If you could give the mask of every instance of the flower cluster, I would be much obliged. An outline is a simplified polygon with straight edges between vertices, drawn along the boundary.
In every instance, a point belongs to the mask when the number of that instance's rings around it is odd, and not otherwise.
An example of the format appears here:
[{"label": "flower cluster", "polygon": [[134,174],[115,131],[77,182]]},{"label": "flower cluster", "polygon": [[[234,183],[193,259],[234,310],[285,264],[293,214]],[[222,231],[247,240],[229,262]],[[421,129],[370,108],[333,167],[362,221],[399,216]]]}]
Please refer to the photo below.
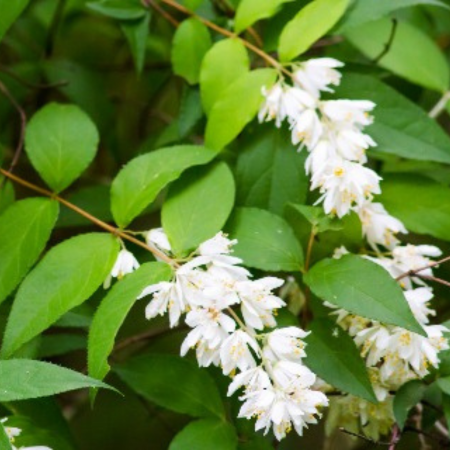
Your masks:
[{"label": "flower cluster", "polygon": [[[292,132],[292,143],[301,149],[306,148],[309,154],[305,164],[305,172],[311,175],[311,190],[318,189],[321,195],[316,203],[323,203],[325,213],[334,215],[340,218],[353,211],[360,217],[364,237],[375,252],[375,257],[365,256],[385,269],[399,282],[405,293],[405,297],[414,315],[428,336],[421,336],[399,327],[387,325],[350,314],[329,304],[337,317],[337,321],[353,338],[366,362],[377,397],[380,403],[376,405],[349,395],[333,400],[329,416],[331,421],[339,414],[360,425],[363,431],[375,438],[389,430],[394,421],[392,410],[392,398],[389,393],[411,379],[421,378],[428,374],[430,366],[437,367],[439,363],[438,353],[449,346],[444,334],[447,329],[440,325],[430,325],[428,318],[436,313],[427,305],[434,295],[423,280],[432,276],[430,257],[438,257],[441,253],[437,247],[425,245],[401,245],[395,234],[408,232],[402,222],[389,214],[381,203],[374,202],[374,195],[381,193],[380,178],[372,169],[363,166],[367,161],[366,150],[377,145],[363,129],[374,121],[370,114],[376,104],[363,100],[321,100],[321,92],[333,92],[332,86],[339,86],[341,75],[337,69],[343,64],[332,58],[320,58],[293,65],[292,84],[280,80],[270,89],[262,89],[265,100],[259,114],[259,121],[274,121],[278,128],[286,119]],[[347,251],[337,248],[336,258]]]},{"label": "flower cluster", "polygon": [[[302,362],[305,352],[305,344],[302,340],[308,333],[296,327],[280,328],[267,332],[267,328],[276,327],[275,313],[277,309],[286,305],[282,299],[274,295],[272,291],[283,284],[283,280],[271,277],[252,280],[250,272],[240,266],[242,260],[231,255],[231,247],[237,242],[228,239],[222,232],[213,238],[201,244],[190,261],[177,267],[172,281],[159,283],[146,287],[139,298],[151,295],[152,299],[145,310],[147,319],[168,313],[172,328],[178,324],[182,314],[186,313],[185,322],[191,329],[181,346],[181,356],[185,355],[190,349],[195,349],[198,365],[204,367],[211,365],[220,366],[224,374],[234,377],[227,392],[230,396],[243,387],[244,392],[240,399],[244,401],[238,416],[248,418],[257,417],[256,430],[263,429],[267,432],[272,428],[277,439],[283,438],[292,427],[300,434],[309,423],[315,423],[320,408],[329,404],[324,393],[311,389],[317,378]],[[148,243],[171,256],[170,245],[163,231],[159,228],[147,234]],[[233,308],[240,308],[240,317],[237,311]]]},{"label": "flower cluster", "polygon": [[22,432],[21,428],[5,426],[6,421],[9,419],[5,418],[1,420],[6,434],[9,439],[11,446],[13,450],[53,450],[46,446],[19,447],[18,449],[15,445],[14,447],[15,439],[16,437],[20,435]]}]

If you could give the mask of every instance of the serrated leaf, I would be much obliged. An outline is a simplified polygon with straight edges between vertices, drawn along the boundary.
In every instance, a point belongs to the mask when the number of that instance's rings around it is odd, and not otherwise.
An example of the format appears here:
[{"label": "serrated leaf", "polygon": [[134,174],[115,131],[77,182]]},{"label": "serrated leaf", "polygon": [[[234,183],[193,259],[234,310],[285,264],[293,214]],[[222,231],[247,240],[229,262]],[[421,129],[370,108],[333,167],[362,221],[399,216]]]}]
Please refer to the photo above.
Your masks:
[{"label": "serrated leaf", "polygon": [[240,76],[237,80],[226,89],[215,103],[210,113],[206,129],[205,140],[207,146],[216,150],[221,150],[228,144],[237,137],[242,130],[255,116],[263,101],[261,90],[263,86],[270,87],[276,80],[277,72],[273,69],[257,69]]},{"label": "serrated leaf", "polygon": [[190,18],[183,21],[176,31],[173,41],[171,57],[174,73],[186,79],[190,84],[194,84],[198,83],[200,74],[200,67],[204,56],[212,44],[210,34],[208,28],[196,18]]},{"label": "serrated leaf", "polygon": [[31,0],[16,0],[12,1],[8,0],[0,0],[0,9],[1,13],[0,18],[0,41],[2,40],[5,34],[13,23],[14,23],[27,6]]},{"label": "serrated leaf", "polygon": [[352,338],[338,326],[330,320],[326,319],[316,319],[311,324],[308,331],[312,333],[305,338],[307,346],[307,356],[304,361],[307,366],[315,373],[326,382],[334,386],[340,390],[365,399],[373,403],[378,403],[370,381],[365,364]]},{"label": "serrated leaf", "polygon": [[147,41],[149,35],[150,13],[149,9],[142,18],[132,21],[125,21],[121,24],[121,28],[129,44],[137,74],[141,74],[144,66]]},{"label": "serrated leaf", "polygon": [[246,49],[240,40],[236,38],[229,38],[215,43],[212,47],[206,54],[203,59],[200,72],[200,84],[202,103],[206,114],[209,114],[214,104],[218,101],[229,86],[243,75],[249,72],[250,64],[248,54]]},{"label": "serrated leaf", "polygon": [[164,354],[149,354],[130,359],[123,364],[114,367],[114,370],[124,382],[140,395],[146,399],[158,405],[176,412],[190,415],[194,417],[216,417],[223,418],[225,414],[224,408],[218,391],[214,381],[206,371],[200,368],[195,364],[176,356]]},{"label": "serrated leaf", "polygon": [[97,379],[102,380],[110,370],[108,362],[108,357],[113,348],[115,339],[119,329],[137,298],[147,286],[163,281],[168,281],[172,274],[171,268],[167,264],[150,262],[143,265],[134,272],[125,276],[120,282],[116,283],[103,300],[95,315],[89,332],[88,355],[88,367],[89,375]]},{"label": "serrated leaf", "polygon": [[123,20],[133,20],[141,18],[146,14],[146,11],[139,1],[133,0],[102,0],[88,3],[85,5],[90,9],[111,18]]},{"label": "serrated leaf", "polygon": [[352,313],[374,320],[404,328],[421,335],[426,334],[414,317],[399,285],[384,268],[371,261],[359,256],[350,254],[338,259],[325,259],[316,264],[304,277],[305,282],[316,296]]},{"label": "serrated leaf", "polygon": [[282,5],[293,0],[242,0],[239,4],[236,13],[234,30],[235,28],[236,33],[240,33],[251,25],[259,20],[271,17],[276,14]]},{"label": "serrated leaf", "polygon": [[233,175],[225,163],[221,162],[212,166],[195,168],[186,173],[171,186],[166,200],[162,208],[162,223],[175,254],[180,255],[195,249],[201,243],[212,237],[222,229],[233,207],[234,202],[235,190]]},{"label": "serrated leaf", "polygon": [[108,234],[98,233],[89,233],[69,239],[52,248],[26,278],[18,290],[6,328],[1,355],[5,358],[9,357],[25,343],[52,325],[65,313],[88,299],[102,283],[110,271],[116,259],[119,249],[119,245],[116,238]]},{"label": "serrated leaf", "polygon": [[238,243],[234,247],[234,255],[243,259],[245,265],[251,267],[269,271],[300,271],[303,266],[303,251],[291,228],[284,219],[267,211],[255,208],[238,208],[227,225],[227,229],[233,239],[237,239]]},{"label": "serrated leaf", "polygon": [[184,170],[192,166],[204,164],[210,161],[216,156],[216,152],[201,146],[187,145],[176,146],[164,148],[136,157],[123,167],[113,181],[111,188],[111,206],[113,215],[117,224],[121,227],[125,227],[147,207],[156,197],[159,192],[170,182],[178,178]]},{"label": "serrated leaf", "polygon": [[269,127],[258,127],[255,133],[251,133],[241,145],[236,169],[237,191],[237,204],[241,206],[254,207],[268,210],[282,216],[286,204],[290,202],[299,203],[305,202],[308,189],[309,181],[304,169],[305,153],[299,154],[293,150],[291,142],[285,130],[275,129],[271,123]]},{"label": "serrated leaf", "polygon": [[0,216],[0,268],[0,303],[12,292],[36,261],[45,247],[56,221],[60,207],[56,201],[43,198],[30,198],[15,203]]},{"label": "serrated leaf", "polygon": [[0,398],[0,402],[8,402],[49,396],[64,392],[90,387],[105,388],[112,389],[110,386],[98,380],[93,379],[75,371],[46,362],[22,359],[0,361],[0,375],[1,379]]},{"label": "serrated leaf", "polygon": [[364,23],[376,20],[382,17],[386,17],[392,12],[399,9],[419,5],[439,6],[448,9],[450,7],[443,2],[438,0],[374,0],[356,0],[350,8],[348,12],[345,16],[337,31],[339,33],[346,31],[353,27],[358,26]]},{"label": "serrated leaf", "polygon": [[295,17],[284,27],[280,36],[278,49],[281,61],[289,61],[308,50],[308,48],[331,29],[343,15],[349,3],[349,0],[314,0],[299,11]]},{"label": "serrated leaf", "polygon": [[[387,53],[378,61],[379,65],[408,80],[423,87],[441,92],[445,92],[449,88],[450,70],[444,54],[433,40],[421,30],[406,22],[398,22],[392,42]],[[345,35],[350,43],[371,59],[377,58],[385,49],[386,44],[389,40],[392,32],[393,23],[390,19],[387,18],[368,23],[350,30]],[[418,54],[422,55],[420,59],[416,58]]]},{"label": "serrated leaf", "polygon": [[232,424],[214,419],[205,419],[190,423],[181,431],[176,435],[169,446],[169,450],[209,450],[213,448],[216,450],[236,450],[238,439],[235,429]]},{"label": "serrated leaf", "polygon": [[412,380],[401,386],[395,395],[393,402],[393,410],[396,421],[401,430],[403,429],[410,410],[420,402],[426,390],[426,385],[422,381],[416,380]]},{"label": "serrated leaf", "polygon": [[367,128],[367,132],[378,143],[374,151],[397,155],[409,159],[450,163],[450,139],[448,135],[423,109],[391,87],[377,79],[366,75],[348,73],[343,78],[340,86],[336,87],[336,98],[344,98],[354,100],[365,98],[369,99],[375,103],[376,107],[373,113],[375,122]]},{"label": "serrated leaf", "polygon": [[31,163],[45,181],[54,191],[59,192],[69,186],[88,166],[94,158],[96,153],[99,137],[96,127],[89,117],[81,109],[74,105],[65,105],[54,103],[50,103],[34,114],[26,129],[25,144],[26,151]]}]

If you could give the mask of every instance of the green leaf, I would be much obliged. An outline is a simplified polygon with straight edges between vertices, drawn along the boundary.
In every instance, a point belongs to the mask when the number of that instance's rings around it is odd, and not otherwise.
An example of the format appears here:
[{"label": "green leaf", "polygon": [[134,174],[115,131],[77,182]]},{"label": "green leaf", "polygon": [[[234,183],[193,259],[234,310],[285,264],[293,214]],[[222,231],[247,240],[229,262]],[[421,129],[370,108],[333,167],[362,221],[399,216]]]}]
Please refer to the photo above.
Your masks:
[{"label": "green leaf", "polygon": [[28,125],[25,138],[25,147],[32,164],[49,186],[57,192],[67,188],[87,168],[94,158],[99,140],[97,129],[89,117],[75,105],[65,105],[52,103],[45,106],[34,115]]},{"label": "green leaf", "polygon": [[247,140],[242,143],[237,165],[236,175],[237,183],[237,203],[241,206],[256,207],[268,210],[282,216],[286,204],[290,202],[299,203],[305,202],[309,185],[309,181],[304,168],[305,152],[298,154],[293,148],[285,130],[276,129],[271,123],[269,127],[258,127],[255,133],[250,134]]},{"label": "green leaf", "polygon": [[195,417],[215,417],[224,418],[225,412],[220,396],[214,381],[206,371],[195,364],[176,356],[164,354],[147,354],[128,360],[123,364],[114,367],[114,370],[124,382],[140,395],[146,399],[160,406],[177,412]]},{"label": "green leaf", "polygon": [[407,175],[387,176],[383,182],[383,190],[380,200],[385,206],[389,213],[400,219],[405,225],[408,230],[422,234],[427,234],[445,240],[450,241],[450,187],[433,181],[416,174],[414,175]]},{"label": "green leaf", "polygon": [[271,17],[276,14],[282,5],[293,0],[242,0],[239,4],[236,13],[234,30],[235,28],[236,33],[240,33],[259,20]]},{"label": "green leaf", "polygon": [[149,34],[149,27],[151,15],[148,10],[143,17],[134,21],[125,21],[121,24],[121,28],[129,44],[133,58],[137,73],[141,74],[144,66],[147,41]]},{"label": "green leaf", "polygon": [[317,207],[306,205],[295,204],[291,204],[287,206],[292,210],[299,214],[309,222],[312,230],[315,235],[331,230],[337,231],[343,229],[344,225],[342,221],[325,213],[322,207]]},{"label": "green leaf", "polygon": [[217,153],[201,146],[186,145],[163,148],[134,158],[124,166],[113,181],[111,188],[111,204],[112,212],[116,222],[120,227],[124,228],[148,206],[168,183],[178,178],[184,170],[192,166],[204,164],[211,161]]},{"label": "green leaf", "polygon": [[330,320],[326,319],[317,319],[312,322],[309,329],[312,333],[304,340],[307,344],[307,356],[304,360],[306,365],[315,373],[326,382],[343,391],[362,398],[374,403],[378,403],[370,381],[365,364],[352,338],[338,326]]},{"label": "green leaf", "polygon": [[221,96],[215,103],[210,113],[209,119],[207,124],[205,138],[206,145],[215,150],[221,150],[228,144],[235,139],[245,126],[253,119],[261,105],[263,100],[261,90],[263,86],[271,86],[276,80],[277,72],[273,69],[257,69],[240,76],[237,80],[226,89]]},{"label": "green leaf", "polygon": [[362,257],[350,254],[338,259],[325,259],[316,264],[305,276],[304,280],[309,286],[314,294],[320,298],[346,310],[351,313],[384,323],[399,326],[421,335],[425,335],[424,331],[415,319],[400,287],[387,271],[375,263]]},{"label": "green leaf", "polygon": [[0,217],[0,269],[0,303],[12,292],[36,261],[43,250],[49,238],[58,216],[59,206],[56,201],[43,198],[31,198],[13,203]]},{"label": "green leaf", "polygon": [[0,175],[0,183],[4,183],[0,188],[0,215],[4,211],[11,205],[15,202],[15,195],[14,188],[12,184],[9,180],[3,181],[4,177]]},{"label": "green leaf", "polygon": [[374,123],[366,130],[378,144],[374,151],[397,155],[409,159],[450,163],[450,139],[447,133],[420,107],[389,86],[370,76],[349,73],[344,76],[340,86],[336,88],[336,97],[354,100],[366,98],[376,103],[376,107],[374,111]]},{"label": "green leaf", "polygon": [[210,34],[208,28],[196,18],[190,18],[183,21],[176,31],[174,36],[171,57],[174,73],[184,78],[191,84],[195,84],[199,82],[200,68],[203,58],[212,44]]},{"label": "green leaf", "polygon": [[396,421],[400,428],[403,429],[410,410],[420,402],[426,390],[426,385],[422,381],[416,380],[412,380],[401,386],[394,397],[393,406],[393,410]]},{"label": "green leaf", "polygon": [[203,117],[203,111],[201,103],[200,94],[198,88],[186,86],[181,99],[178,122],[178,129],[181,137],[185,137],[189,135],[198,124]]},{"label": "green leaf", "polygon": [[12,360],[0,361],[0,375],[1,381],[0,398],[0,402],[6,402],[50,396],[60,393],[88,387],[104,388],[113,389],[100,381],[88,377],[75,371],[46,362],[22,359],[10,359]]},{"label": "green leaf", "polygon": [[246,266],[269,271],[300,271],[303,265],[303,251],[291,228],[284,219],[267,211],[254,208],[238,208],[227,225],[231,237],[239,241],[234,248],[234,255],[242,258]]},{"label": "green leaf", "polygon": [[102,380],[110,370],[108,362],[108,357],[112,350],[116,336],[123,322],[131,309],[137,298],[147,286],[163,281],[168,281],[172,274],[171,268],[167,264],[151,262],[143,265],[134,272],[125,276],[120,282],[116,283],[103,300],[95,315],[89,332],[88,355],[88,363],[89,375],[97,379]]},{"label": "green leaf", "polygon": [[199,244],[212,237],[223,228],[233,207],[234,202],[235,190],[233,175],[225,163],[221,162],[212,166],[195,168],[186,173],[171,186],[166,200],[162,208],[162,222],[164,230],[167,234],[173,250],[175,254],[180,255],[197,248]]},{"label": "green leaf", "polygon": [[394,1],[390,0],[356,0],[349,9],[338,29],[337,32],[341,33],[353,27],[388,16],[392,12],[399,9],[409,7],[416,5],[424,5],[439,6],[448,9],[450,7],[443,2],[438,0],[398,0]]},{"label": "green leaf", "polygon": [[22,345],[46,329],[54,323],[66,312],[88,299],[102,283],[110,271],[116,259],[119,249],[118,240],[109,234],[97,233],[90,233],[71,238],[52,248],[26,278],[18,290],[6,328],[2,350],[2,356],[6,358],[12,355]]},{"label": "green leaf", "polygon": [[5,34],[13,23],[14,23],[27,6],[31,0],[13,0],[15,1],[7,0],[0,0],[0,12],[1,10],[0,19],[0,41],[2,40]]},{"label": "green leaf", "polygon": [[442,406],[444,411],[445,421],[446,419],[447,428],[450,428],[450,395],[446,394],[445,393],[442,397]]},{"label": "green leaf", "polygon": [[202,102],[206,114],[209,114],[212,108],[218,100],[220,100],[226,90],[232,83],[243,75],[249,72],[250,64],[248,54],[246,48],[238,38],[229,38],[215,43],[203,58],[200,74],[200,85]]},{"label": "green leaf", "polygon": [[0,421],[0,448],[3,450],[13,450],[13,449],[8,436],[7,435],[4,427],[2,423]]},{"label": "green leaf", "polygon": [[146,15],[146,11],[139,1],[131,0],[102,0],[88,3],[85,5],[90,9],[111,18],[123,20],[133,20],[141,18]]},{"label": "green leaf", "polygon": [[238,441],[235,429],[232,424],[214,419],[205,419],[190,423],[180,432],[174,438],[169,446],[169,450],[212,450],[236,450]]},{"label": "green leaf", "polygon": [[438,379],[436,382],[439,387],[445,394],[450,395],[450,376],[449,376]]},{"label": "green leaf", "polygon": [[56,334],[46,335],[42,335],[38,351],[38,358],[40,359],[58,356],[78,350],[83,350],[87,348],[87,339],[85,335],[80,334],[58,333]]},{"label": "green leaf", "polygon": [[[423,87],[441,92],[445,92],[449,88],[450,70],[445,56],[435,42],[421,30],[406,22],[398,22],[393,40],[388,52],[378,61],[379,65],[408,80]],[[375,59],[384,51],[392,33],[393,22],[386,18],[374,22],[366,23],[359,27],[353,28],[345,34],[350,43],[371,59]],[[416,58],[419,53],[422,58]]]},{"label": "green leaf", "polygon": [[327,33],[337,22],[343,15],[348,5],[349,0],[314,0],[299,11],[293,19],[289,21],[282,31],[279,41],[279,49],[280,60],[284,62],[289,61],[308,50],[310,46]]}]

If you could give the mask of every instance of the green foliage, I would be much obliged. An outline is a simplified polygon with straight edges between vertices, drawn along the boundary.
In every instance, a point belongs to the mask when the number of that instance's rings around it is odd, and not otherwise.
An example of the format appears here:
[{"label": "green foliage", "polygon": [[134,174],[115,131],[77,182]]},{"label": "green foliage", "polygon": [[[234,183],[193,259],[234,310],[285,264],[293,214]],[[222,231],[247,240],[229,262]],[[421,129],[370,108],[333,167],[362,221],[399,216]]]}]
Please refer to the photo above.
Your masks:
[{"label": "green foliage", "polygon": [[26,151],[34,167],[50,187],[57,192],[67,188],[73,181],[79,177],[92,161],[95,156],[99,139],[98,133],[95,126],[88,116],[76,106],[52,103],[45,106],[34,115],[27,128],[26,139]]},{"label": "green foliage", "polygon": [[[26,278],[18,290],[6,328],[2,350],[3,357],[9,357],[24,344],[56,322],[63,314],[88,299],[102,283],[110,271],[118,253],[119,247],[117,240],[108,234],[98,233],[91,233],[78,236],[61,243],[48,252],[44,258]],[[33,297],[33,302],[28,301]]]},{"label": "green foliage", "polygon": [[97,1],[90,2],[86,4],[90,9],[111,18],[123,20],[133,20],[141,18],[147,13],[139,2],[134,0],[99,0]]},{"label": "green foliage", "polygon": [[132,21],[124,21],[121,26],[122,30],[127,38],[133,57],[137,73],[142,73],[145,61],[145,56],[147,45],[147,41],[149,34],[150,17],[151,18],[149,11],[142,18]]},{"label": "green foliage", "polygon": [[232,450],[236,449],[238,438],[234,428],[231,424],[215,419],[204,419],[198,421],[192,422],[176,435],[170,445],[169,450],[183,450],[187,449],[198,450],[208,450],[212,448],[219,450]]},{"label": "green foliage", "polygon": [[[270,87],[275,81],[277,72],[273,69],[256,69],[241,76],[225,90],[219,100],[216,101],[210,113],[206,129],[205,140],[207,146],[216,150],[221,150],[232,141],[255,116],[261,104],[262,98],[261,90],[263,86]],[[225,122],[228,126],[223,126]]]},{"label": "green foliage", "polygon": [[17,286],[38,258],[45,247],[57,218],[59,207],[58,203],[49,199],[37,198],[29,198],[15,203],[0,216],[0,252],[1,256],[0,261],[0,301],[4,300]]},{"label": "green foliage", "polygon": [[305,202],[309,183],[304,170],[304,157],[293,151],[286,132],[271,127],[264,130],[260,130],[249,135],[241,147],[236,169],[237,193],[237,205],[242,206],[256,207],[265,209],[282,216],[285,207],[289,202],[300,203]]},{"label": "green foliage", "polygon": [[215,157],[216,153],[204,147],[189,145],[182,145],[160,149],[133,159],[121,170],[113,181],[111,189],[111,206],[113,215],[118,225],[122,228],[126,226],[146,208],[156,197],[161,190],[170,182],[177,179],[183,171],[192,166],[205,164]]},{"label": "green foliage", "polygon": [[283,4],[293,0],[241,0],[236,11],[235,24],[235,30],[238,34],[259,20],[267,18],[275,15]]},{"label": "green foliage", "polygon": [[356,255],[346,255],[339,259],[325,259],[315,265],[305,276],[304,280],[318,297],[350,312],[367,318],[385,323],[399,326],[424,336],[424,331],[415,319],[405,299],[402,291],[398,284],[389,274],[386,270],[373,262]]},{"label": "green foliage", "polygon": [[233,175],[225,163],[221,162],[211,166],[191,169],[172,185],[162,209],[162,223],[175,254],[182,255],[194,250],[199,244],[212,237],[222,229],[232,209],[234,202],[235,191]]},{"label": "green foliage", "polygon": [[309,330],[312,333],[304,340],[307,344],[305,363],[310,369],[326,382],[343,391],[365,399],[373,403],[377,403],[376,397],[370,382],[365,364],[352,338],[344,331],[330,320],[326,319],[316,319],[311,324]]},{"label": "green foliage", "polygon": [[424,110],[395,90],[374,77],[350,73],[345,76],[340,86],[336,90],[337,97],[352,99],[369,98],[377,104],[373,114],[376,121],[367,130],[377,143],[376,152],[380,152],[397,155],[401,157],[410,159],[450,163],[450,138],[438,124],[428,116]]},{"label": "green foliage", "polygon": [[200,76],[200,84],[202,103],[205,111],[208,115],[214,105],[222,96],[231,84],[245,74],[249,72],[249,59],[247,51],[241,41],[235,37],[229,39],[225,39],[214,44],[204,57],[201,67]]},{"label": "green foliage", "polygon": [[242,259],[247,266],[269,271],[299,271],[303,266],[303,251],[290,226],[280,217],[267,211],[255,208],[238,208],[230,220],[227,227],[232,238],[236,238],[238,242],[234,248],[234,254]]},{"label": "green foliage", "polygon": [[88,371],[90,376],[102,380],[109,371],[110,367],[107,360],[113,348],[116,336],[123,322],[137,298],[147,286],[163,281],[168,281],[172,274],[171,268],[167,264],[161,263],[148,263],[143,265],[136,271],[126,276],[111,289],[103,300],[95,315],[89,331],[88,360]]},{"label": "green foliage", "polygon": [[300,10],[293,19],[288,22],[281,33],[279,43],[279,53],[281,61],[289,61],[308,50],[313,43],[323,36],[334,26],[344,13],[349,3],[349,0],[314,0]]},{"label": "green foliage", "polygon": [[191,18],[186,20],[178,27],[174,37],[171,56],[174,73],[186,79],[190,84],[194,84],[198,83],[200,75],[200,67],[204,56],[212,45],[210,35],[207,27],[197,19]]},{"label": "green foliage", "polygon": [[2,448],[2,450],[13,450],[12,446],[4,428],[3,424],[0,421],[0,448]]},{"label": "green foliage", "polygon": [[403,429],[410,410],[420,402],[424,394],[426,387],[424,383],[418,380],[412,380],[401,387],[397,392],[394,398],[393,407],[394,413],[397,423],[401,429]]},{"label": "green foliage", "polygon": [[395,175],[397,176],[388,177],[383,184],[383,193],[381,198],[387,209],[390,213],[402,220],[406,227],[410,230],[417,233],[426,234],[448,241],[450,240],[450,189],[444,185],[430,180],[424,177],[416,175]]},{"label": "green foliage", "polygon": [[[444,55],[434,41],[421,30],[406,22],[399,22],[394,30],[395,34],[388,52],[378,61],[379,65],[406,79],[423,87],[441,92],[445,92],[449,88],[450,70]],[[384,52],[386,43],[389,42],[389,37],[393,31],[393,23],[388,17],[377,21],[365,24],[347,31],[346,37],[350,42],[370,59],[375,59]],[[419,61],[418,54],[422,55]]]},{"label": "green foliage", "polygon": [[125,363],[114,367],[115,372],[131,387],[140,395],[154,403],[177,412],[200,418],[216,418],[223,419],[225,414],[224,408],[218,391],[213,379],[205,371],[188,361],[172,355],[161,355],[145,354],[129,360]]},{"label": "green foliage", "polygon": [[9,0],[0,0],[0,9],[2,13],[0,16],[0,40],[2,40],[5,34],[11,26],[16,20],[28,5],[31,0],[15,0],[13,3]]},{"label": "green foliage", "polygon": [[79,373],[56,365],[40,361],[21,359],[12,359],[5,361],[0,361],[0,374],[2,381],[2,388],[0,391],[0,402],[6,402],[50,396],[58,393],[65,392],[88,387],[105,388],[111,389],[108,385]]}]

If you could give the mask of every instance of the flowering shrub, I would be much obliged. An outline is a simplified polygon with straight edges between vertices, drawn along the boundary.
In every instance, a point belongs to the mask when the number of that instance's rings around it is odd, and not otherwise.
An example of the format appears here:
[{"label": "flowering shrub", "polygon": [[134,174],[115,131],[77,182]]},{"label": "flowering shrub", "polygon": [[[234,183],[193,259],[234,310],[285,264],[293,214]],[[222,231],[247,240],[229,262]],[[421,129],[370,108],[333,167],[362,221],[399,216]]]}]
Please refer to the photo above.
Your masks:
[{"label": "flowering shrub", "polygon": [[0,1],[0,69],[2,166],[0,184],[0,291],[2,335],[0,357],[0,448],[10,450],[108,449],[233,450],[315,448],[355,448],[366,443],[401,449],[445,448],[450,442],[449,306],[450,216],[448,109],[450,77],[446,31],[450,23],[449,1],[313,0],[57,0]]}]

